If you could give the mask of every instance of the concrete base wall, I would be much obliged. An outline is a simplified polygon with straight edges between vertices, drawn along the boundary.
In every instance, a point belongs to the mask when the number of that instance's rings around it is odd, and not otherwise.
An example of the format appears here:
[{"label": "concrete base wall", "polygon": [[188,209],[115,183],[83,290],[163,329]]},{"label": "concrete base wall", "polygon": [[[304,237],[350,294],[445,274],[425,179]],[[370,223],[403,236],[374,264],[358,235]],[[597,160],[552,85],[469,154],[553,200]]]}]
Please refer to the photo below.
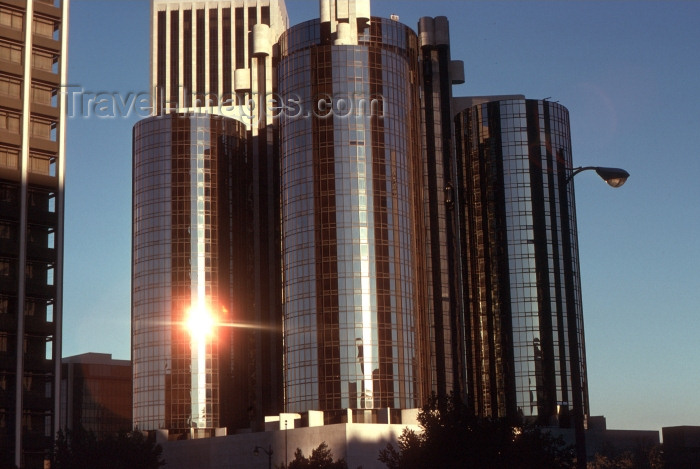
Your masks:
[{"label": "concrete base wall", "polygon": [[[386,469],[377,459],[380,450],[384,449],[388,443],[396,444],[398,437],[406,426],[418,432],[420,427],[413,425],[391,424],[357,424],[340,424],[253,433],[249,433],[206,439],[162,442],[164,458],[168,469],[219,469],[258,468],[263,469],[268,467],[268,456],[263,452],[272,449],[272,468],[285,462],[285,452],[289,463],[293,460],[296,449],[300,448],[307,457],[324,441],[331,450],[334,459],[345,458],[349,469]],[[254,450],[256,446],[261,448],[256,457]]]}]

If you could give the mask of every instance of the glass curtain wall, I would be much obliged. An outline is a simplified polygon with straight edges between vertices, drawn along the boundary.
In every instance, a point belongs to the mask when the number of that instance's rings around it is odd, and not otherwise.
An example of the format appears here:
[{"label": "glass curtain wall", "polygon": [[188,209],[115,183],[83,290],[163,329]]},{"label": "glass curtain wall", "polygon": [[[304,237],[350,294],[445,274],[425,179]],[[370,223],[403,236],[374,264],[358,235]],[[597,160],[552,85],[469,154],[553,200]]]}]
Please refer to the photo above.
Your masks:
[{"label": "glass curtain wall", "polygon": [[419,354],[416,349],[418,320],[423,311],[422,230],[417,190],[420,186],[419,110],[416,85],[417,39],[412,30],[392,20],[372,18],[370,25],[359,32],[359,45],[333,45],[317,19],[292,28],[281,37],[282,60],[279,65],[279,92],[283,106],[281,118],[281,148],[283,260],[285,312],[285,390],[287,411],[395,408],[410,408],[418,405]]},{"label": "glass curtain wall", "polygon": [[227,360],[231,330],[220,325],[230,324],[232,305],[229,297],[230,269],[228,258],[229,244],[230,194],[225,183],[231,170],[231,159],[245,157],[245,126],[236,121],[216,115],[172,115],[150,118],[135,124],[134,135],[132,337],[132,355],[134,371],[134,426],[143,430],[166,429],[175,435],[194,431],[193,437],[206,436],[222,424],[220,412],[222,382],[228,374],[221,373],[223,360]]},{"label": "glass curtain wall", "polygon": [[470,402],[479,414],[494,417],[520,416],[543,425],[573,426],[573,415],[588,416],[588,400],[576,222],[573,184],[566,181],[572,165],[568,109],[558,104],[547,101],[513,99],[484,103],[468,108],[457,116],[457,142],[462,164],[462,183],[465,196],[464,214],[468,249],[464,256],[466,297],[468,309]]}]

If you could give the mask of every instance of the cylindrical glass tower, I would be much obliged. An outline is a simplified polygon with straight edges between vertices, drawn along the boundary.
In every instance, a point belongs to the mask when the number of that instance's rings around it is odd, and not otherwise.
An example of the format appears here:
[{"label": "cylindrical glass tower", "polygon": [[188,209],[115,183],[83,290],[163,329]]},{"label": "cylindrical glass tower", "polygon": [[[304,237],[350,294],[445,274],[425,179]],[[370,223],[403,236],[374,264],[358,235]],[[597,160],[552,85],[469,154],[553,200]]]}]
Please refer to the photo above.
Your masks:
[{"label": "cylindrical glass tower", "polygon": [[225,315],[232,309],[228,286],[230,271],[227,253],[230,245],[229,237],[221,235],[230,231],[230,195],[226,182],[236,155],[241,159],[245,159],[245,126],[236,120],[210,115],[171,115],[144,119],[134,126],[133,197],[132,327],[134,426],[143,430],[167,429],[174,435],[194,431],[196,436],[206,436],[221,425],[220,403],[220,358],[228,355],[220,353],[230,342],[228,330],[214,331],[214,324],[231,322]]},{"label": "cylindrical glass tower", "polygon": [[416,349],[419,339],[416,327],[423,311],[422,222],[419,214],[420,162],[419,106],[417,84],[417,37],[413,31],[394,20],[358,18],[333,28],[328,22],[310,21],[289,29],[281,38],[281,60],[278,71],[281,124],[282,227],[285,316],[285,390],[287,411],[322,410],[329,414],[344,409],[410,408],[418,406],[419,357]]},{"label": "cylindrical glass tower", "polygon": [[588,411],[588,403],[577,233],[573,183],[567,180],[572,166],[569,114],[565,107],[549,101],[514,98],[473,104],[457,116],[457,145],[462,167],[461,184],[464,195],[464,231],[468,248],[464,257],[465,295],[469,327],[468,350],[470,403],[479,415],[497,417],[520,417],[543,425],[580,426]]}]

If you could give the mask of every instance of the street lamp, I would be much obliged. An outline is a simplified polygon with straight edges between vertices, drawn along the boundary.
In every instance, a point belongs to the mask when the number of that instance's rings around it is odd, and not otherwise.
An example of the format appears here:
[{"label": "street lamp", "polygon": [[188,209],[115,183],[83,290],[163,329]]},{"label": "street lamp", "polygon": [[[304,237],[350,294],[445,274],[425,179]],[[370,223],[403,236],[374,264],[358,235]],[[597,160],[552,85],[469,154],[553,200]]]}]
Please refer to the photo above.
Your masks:
[{"label": "street lamp", "polygon": [[[581,382],[577,366],[572,368],[573,409],[575,444],[577,459],[577,467],[580,469],[586,469],[586,447],[583,408],[583,404],[580,400],[581,392],[580,386]],[[560,189],[562,193],[566,193],[566,185],[578,174],[584,171],[593,170],[609,185],[614,188],[621,187],[626,181],[630,175],[626,170],[618,168],[588,166],[586,167],[568,168],[571,173],[566,179],[563,185]],[[569,342],[571,357],[574,362],[579,362],[578,351],[578,343],[576,334],[574,330],[570,328],[569,333],[570,344]],[[575,321],[575,317],[570,317],[569,321]],[[572,310],[569,314],[573,314]]]},{"label": "street lamp", "polygon": [[273,451],[270,444],[268,450],[267,450],[262,447],[258,446],[255,446],[253,453],[255,456],[259,456],[261,449],[268,457],[268,469],[272,469],[272,464],[271,464],[273,452]]},{"label": "street lamp", "polygon": [[593,170],[609,185],[614,188],[617,188],[622,186],[630,175],[626,170],[618,168],[588,166],[588,167],[571,168],[572,172],[566,179],[565,184],[569,182],[575,176],[581,172],[589,170]]}]

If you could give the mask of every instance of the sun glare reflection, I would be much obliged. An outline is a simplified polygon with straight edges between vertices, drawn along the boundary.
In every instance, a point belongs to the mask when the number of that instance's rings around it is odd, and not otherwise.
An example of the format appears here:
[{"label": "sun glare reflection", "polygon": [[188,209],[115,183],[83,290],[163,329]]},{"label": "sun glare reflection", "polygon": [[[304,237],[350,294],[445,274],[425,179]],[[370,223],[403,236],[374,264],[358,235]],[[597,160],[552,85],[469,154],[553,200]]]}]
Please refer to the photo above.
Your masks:
[{"label": "sun glare reflection", "polygon": [[222,307],[220,318],[215,314],[210,307],[203,305],[193,305],[185,315],[185,320],[181,323],[183,328],[187,330],[193,340],[203,341],[214,337],[216,333],[215,328],[255,329],[265,331],[278,331],[279,327],[267,326],[254,323],[236,322],[226,321],[228,310]]},{"label": "sun glare reflection", "polygon": [[187,316],[186,325],[193,339],[202,340],[213,336],[214,330],[216,323],[215,317],[210,309],[201,305],[190,308]]}]

